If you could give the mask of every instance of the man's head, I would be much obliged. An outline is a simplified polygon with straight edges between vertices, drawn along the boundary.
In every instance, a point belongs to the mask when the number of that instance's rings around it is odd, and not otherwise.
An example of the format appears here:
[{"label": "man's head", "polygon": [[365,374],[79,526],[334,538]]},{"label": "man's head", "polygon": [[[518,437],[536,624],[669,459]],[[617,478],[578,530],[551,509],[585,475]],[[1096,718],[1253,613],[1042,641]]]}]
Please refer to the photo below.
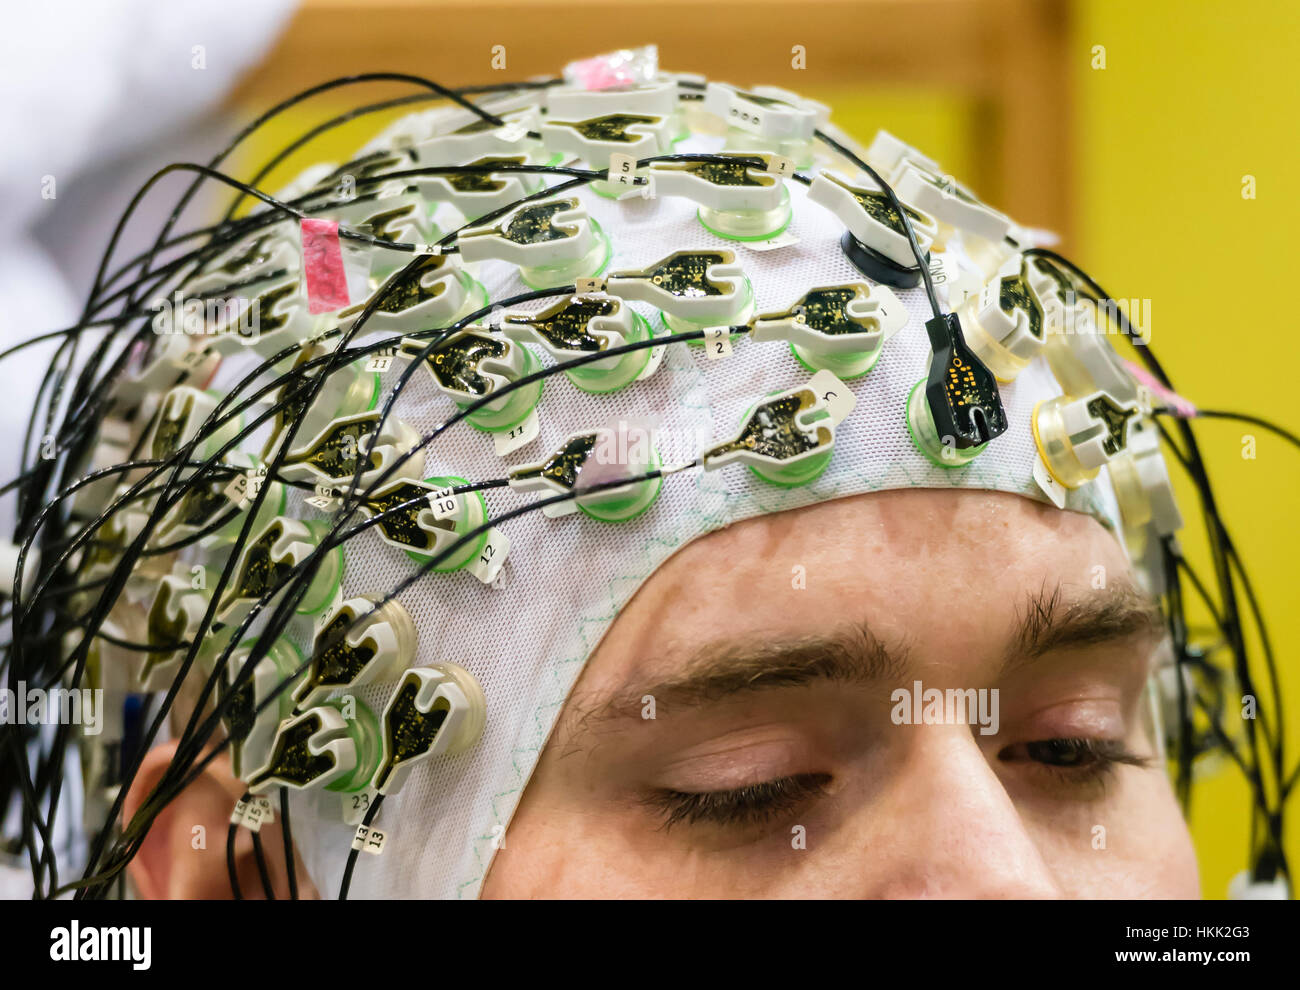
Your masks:
[{"label": "man's head", "polygon": [[[1116,538],[1093,519],[1002,492],[904,490],[854,496],[738,523],[686,545],[649,578],[610,626],[565,704],[482,889],[486,897],[892,897],[949,896],[1195,897],[1196,864],[1149,718],[1148,673],[1162,635],[1154,602],[1138,591]],[[219,849],[204,857],[171,833],[225,814],[240,785],[217,776],[188,790],[156,827],[134,867],[147,888],[189,897],[218,889],[226,868]],[[191,878],[194,888],[176,890],[176,877]]]},{"label": "man's head", "polygon": [[[1101,334],[1051,335],[1040,317],[1060,306],[1071,276],[1022,251],[1035,238],[968,196],[925,181],[928,160],[882,131],[865,156],[811,139],[823,107],[795,107],[808,132],[791,177],[762,181],[764,209],[746,185],[660,173],[657,195],[612,198],[590,185],[570,190],[590,223],[598,275],[541,295],[520,288],[559,275],[473,233],[439,272],[463,291],[465,308],[487,298],[502,318],[467,316],[478,351],[452,348],[503,392],[472,425],[448,418],[451,402],[475,416],[458,381],[389,369],[394,437],[424,437],[412,475],[472,488],[491,554],[470,544],[448,573],[415,575],[404,547],[359,526],[345,545],[340,599],[395,593],[414,631],[401,667],[459,666],[487,703],[482,733],[471,748],[424,761],[381,806],[388,845],[356,869],[351,896],[1192,893],[1196,876],[1142,696],[1157,639],[1150,558],[1131,568],[1118,533],[1150,550],[1170,528],[1157,450],[1127,451],[1123,431],[1137,415],[1136,385]],[[317,887],[329,897],[340,888],[355,827],[335,793],[318,787],[293,796],[294,836]],[[666,80],[656,85],[684,137],[671,153],[754,152],[753,135],[692,124],[701,113],[726,116],[725,87],[699,92]],[[583,365],[593,340],[617,323],[646,360]],[[905,191],[896,213],[922,224],[923,241],[902,245],[874,167]],[[396,696],[391,677],[350,681],[344,693],[372,713]],[[460,148],[458,108],[447,119],[408,123]],[[783,226],[773,244],[745,239],[748,221]],[[448,230],[463,230],[467,219],[445,202],[434,211]],[[653,466],[663,474],[621,493],[616,482]],[[435,519],[436,536],[472,530],[466,519]],[[292,491],[284,515],[317,513]],[[276,633],[301,644],[312,634],[285,626]],[[556,329],[586,327],[577,344]],[[542,363],[545,385],[522,370]],[[615,487],[593,500],[595,481]],[[425,333],[425,317],[401,329]]]}]

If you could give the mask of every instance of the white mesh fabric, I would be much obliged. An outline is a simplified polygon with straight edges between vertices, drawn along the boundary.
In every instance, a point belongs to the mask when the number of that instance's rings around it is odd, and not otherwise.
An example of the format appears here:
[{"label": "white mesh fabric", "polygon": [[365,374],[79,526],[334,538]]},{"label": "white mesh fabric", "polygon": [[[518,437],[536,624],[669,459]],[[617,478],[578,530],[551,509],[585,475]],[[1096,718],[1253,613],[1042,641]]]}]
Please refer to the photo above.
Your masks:
[{"label": "white mesh fabric", "polygon": [[[605,524],[579,514],[553,520],[536,511],[503,525],[511,544],[503,587],[485,586],[467,573],[431,574],[400,596],[419,630],[418,665],[454,660],[475,674],[487,697],[487,724],[481,740],[470,752],[418,765],[399,794],[387,799],[376,825],[389,833],[382,856],[361,855],[350,890],[353,897],[475,897],[493,855],[493,840],[507,825],[567,695],[613,617],[646,578],[683,543],[739,520],[853,494],[906,487],[957,487],[1008,491],[1043,500],[1030,474],[1036,455],[1028,419],[1035,402],[1061,392],[1042,357],[1001,390],[1010,428],[968,467],[943,471],[914,449],[904,422],[904,398],[926,371],[929,348],[923,321],[931,315],[922,289],[897,291],[911,315],[868,376],[851,382],[857,408],[836,430],[834,454],[826,474],[805,488],[785,489],[766,484],[740,465],[709,474],[695,470],[666,477],[659,499],[644,515],[628,523]],[[726,439],[756,398],[809,380],[785,344],[736,340],[733,357],[708,361],[700,349],[672,344],[655,375],[609,396],[583,394],[561,374],[547,379],[540,406],[541,438],[504,460],[495,455],[492,438],[462,423],[429,445],[424,476],[455,475],[474,481],[504,477],[509,467],[538,460],[574,431],[652,415],[659,417],[662,461],[669,465],[691,461],[699,452],[700,438]],[[813,286],[862,279],[840,251],[841,222],[806,198],[804,185],[789,182],[798,244],[765,253],[713,236],[697,220],[695,203],[679,198],[609,200],[584,189],[575,192],[614,242],[609,271],[641,267],[681,248],[731,248],[752,282],[759,312],[786,308]],[[336,896],[354,827],[342,823],[339,794],[295,794],[295,838],[322,896]],[[386,593],[412,571],[412,560],[368,531],[347,544],[343,594]],[[420,368],[395,408],[395,414],[425,434],[454,409]],[[495,301],[527,290],[512,265],[486,261],[474,272]],[[1070,494],[1069,507],[1115,525],[1117,514],[1110,489],[1100,482]],[[496,488],[485,495],[492,516],[537,497]],[[378,712],[394,686],[385,682],[354,693]],[[718,138],[695,137],[678,144],[678,151],[717,150]],[[294,510],[309,518],[321,514],[299,502]],[[655,324],[655,310],[637,302],[634,306]],[[954,243],[949,259],[964,257]],[[400,368],[384,375],[391,386]]]}]

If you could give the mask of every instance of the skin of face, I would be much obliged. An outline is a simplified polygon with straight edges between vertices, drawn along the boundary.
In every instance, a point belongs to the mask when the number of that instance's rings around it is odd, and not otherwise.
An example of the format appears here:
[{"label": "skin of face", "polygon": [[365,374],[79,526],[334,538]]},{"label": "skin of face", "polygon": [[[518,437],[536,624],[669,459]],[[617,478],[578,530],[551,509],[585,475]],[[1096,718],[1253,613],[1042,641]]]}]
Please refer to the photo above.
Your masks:
[{"label": "skin of face", "polygon": [[[689,543],[650,577],[614,621],[580,676],[508,828],[481,893],[486,898],[985,898],[1193,898],[1200,895],[1194,853],[1151,730],[1147,678],[1162,635],[1153,603],[1138,592],[1118,540],[1096,520],[1010,494],[965,490],[900,490],[849,497],[742,522]],[[909,718],[898,693],[924,689],[997,692],[997,732],[988,717]]]}]

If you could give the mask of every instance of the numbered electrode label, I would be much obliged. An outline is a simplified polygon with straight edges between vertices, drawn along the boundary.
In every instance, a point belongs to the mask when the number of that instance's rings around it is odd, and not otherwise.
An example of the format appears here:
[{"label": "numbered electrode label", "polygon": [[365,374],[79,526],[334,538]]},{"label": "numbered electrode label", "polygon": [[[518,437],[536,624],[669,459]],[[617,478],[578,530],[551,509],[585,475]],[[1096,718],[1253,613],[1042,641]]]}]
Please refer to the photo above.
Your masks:
[{"label": "numbered electrode label", "polygon": [[793,159],[782,156],[773,156],[771,160],[769,171],[784,178],[788,177],[794,174],[795,166]]},{"label": "numbered electrode label", "polygon": [[827,369],[822,369],[813,376],[808,383],[818,397],[825,403],[833,424],[837,426],[851,414],[856,404],[856,398],[851,389],[832,372]]},{"label": "numbered electrode label", "polygon": [[388,347],[376,352],[367,361],[364,369],[368,372],[384,373],[390,369],[396,357],[396,348]]},{"label": "numbered electrode label", "polygon": [[333,487],[317,483],[315,487],[315,494],[304,499],[307,504],[324,511],[330,511],[339,499],[339,491]]},{"label": "numbered electrode label", "polygon": [[615,152],[610,155],[610,162],[607,174],[607,180],[612,184],[631,186],[634,181],[637,159],[631,155]]},{"label": "numbered electrode label", "polygon": [[232,502],[242,507],[256,498],[267,476],[267,465],[260,465],[256,468],[237,476],[225,490],[224,494]]},{"label": "numbered electrode label", "polygon": [[369,787],[360,792],[340,795],[343,819],[345,824],[355,826],[361,825],[374,800],[376,793],[373,789]]},{"label": "numbered electrode label", "polygon": [[733,352],[731,341],[730,327],[726,326],[706,327],[703,332],[704,336],[704,347],[706,356],[710,359],[716,360],[730,356]]},{"label": "numbered electrode label", "polygon": [[456,515],[459,508],[459,500],[453,488],[448,487],[430,493],[428,500],[435,518],[439,520],[451,518]]},{"label": "numbered electrode label", "polygon": [[261,826],[274,822],[274,817],[269,799],[259,796],[247,801],[241,801],[237,804],[231,817],[231,823],[245,827],[254,832],[260,832]]},{"label": "numbered electrode label", "polygon": [[494,434],[495,449],[498,456],[505,457],[530,443],[540,435],[540,422],[535,408],[523,422],[508,430]]},{"label": "numbered electrode label", "polygon": [[487,539],[477,556],[466,565],[466,569],[484,584],[492,584],[497,578],[509,552],[510,541],[500,530],[493,528],[488,531]]},{"label": "numbered electrode label", "polygon": [[375,828],[370,828],[359,824],[350,848],[375,855],[382,853],[387,837],[387,833]]}]

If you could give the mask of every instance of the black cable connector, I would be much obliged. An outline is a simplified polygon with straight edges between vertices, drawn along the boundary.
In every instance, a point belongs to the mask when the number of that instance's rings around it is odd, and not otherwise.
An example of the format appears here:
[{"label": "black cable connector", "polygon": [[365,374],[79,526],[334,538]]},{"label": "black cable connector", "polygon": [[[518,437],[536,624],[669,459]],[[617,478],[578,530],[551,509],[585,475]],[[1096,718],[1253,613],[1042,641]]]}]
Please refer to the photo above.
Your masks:
[{"label": "black cable connector", "polygon": [[925,323],[933,354],[925,389],[926,400],[938,435],[942,438],[951,437],[955,448],[966,449],[982,445],[1005,432],[1008,424],[995,377],[966,345],[957,313],[950,312],[930,319]]}]

